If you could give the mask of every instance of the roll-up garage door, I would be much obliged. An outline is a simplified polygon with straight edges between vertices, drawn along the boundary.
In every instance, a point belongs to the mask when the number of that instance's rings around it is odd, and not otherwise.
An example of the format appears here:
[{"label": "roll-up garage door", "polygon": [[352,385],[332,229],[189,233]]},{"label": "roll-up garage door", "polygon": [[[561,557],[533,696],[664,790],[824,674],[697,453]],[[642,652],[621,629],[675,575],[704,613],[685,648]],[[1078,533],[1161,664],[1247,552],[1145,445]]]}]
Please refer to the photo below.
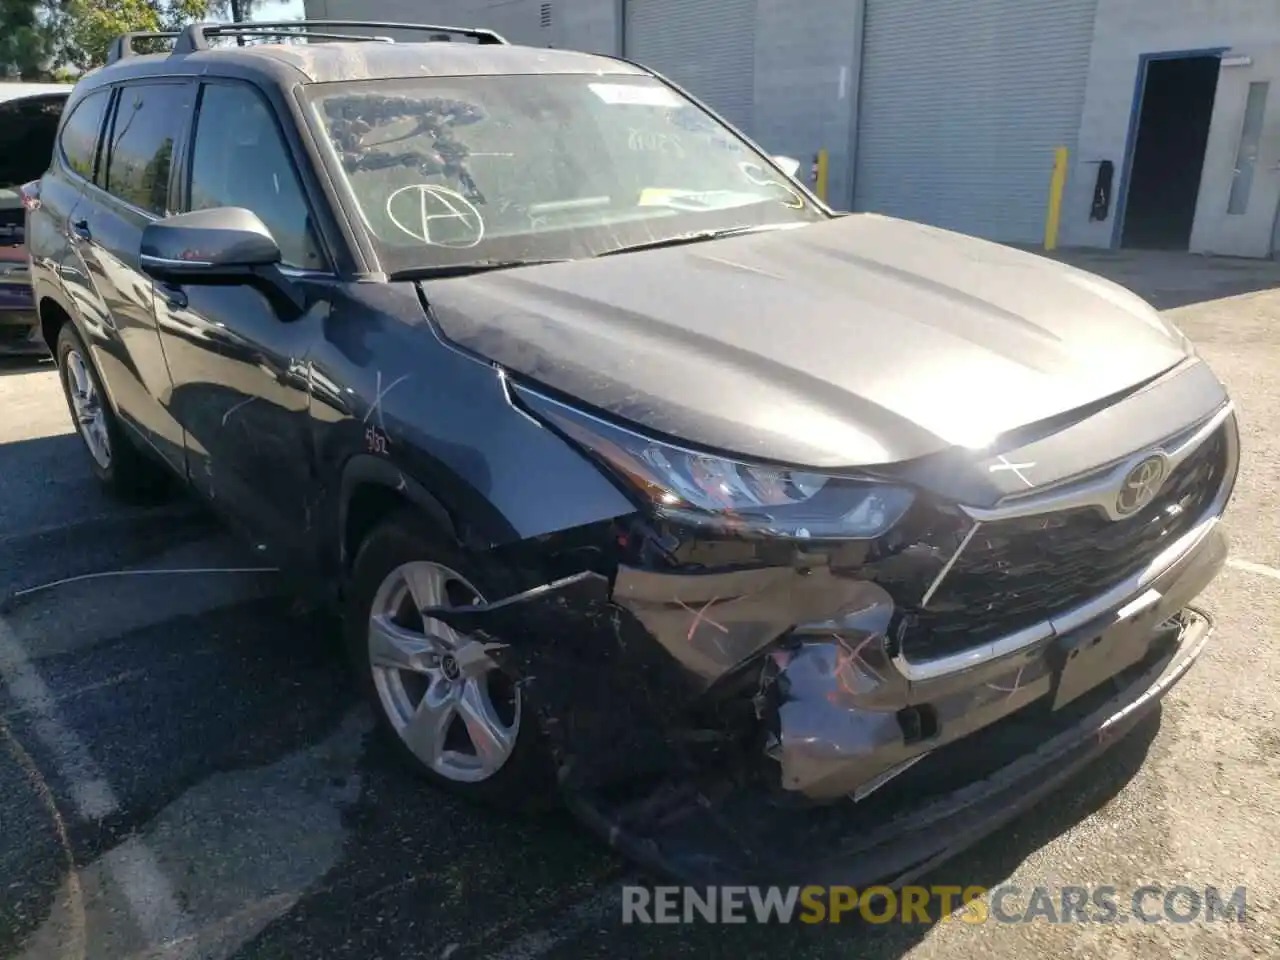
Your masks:
[{"label": "roll-up garage door", "polygon": [[1096,0],[867,0],[855,170],[854,209],[881,212],[1007,242],[1033,242],[1041,238],[1055,146],[1068,146],[1074,163],[1092,41]]},{"label": "roll-up garage door", "polygon": [[624,56],[670,78],[744,131],[751,132],[754,95],[754,50],[757,0],[625,0]]}]

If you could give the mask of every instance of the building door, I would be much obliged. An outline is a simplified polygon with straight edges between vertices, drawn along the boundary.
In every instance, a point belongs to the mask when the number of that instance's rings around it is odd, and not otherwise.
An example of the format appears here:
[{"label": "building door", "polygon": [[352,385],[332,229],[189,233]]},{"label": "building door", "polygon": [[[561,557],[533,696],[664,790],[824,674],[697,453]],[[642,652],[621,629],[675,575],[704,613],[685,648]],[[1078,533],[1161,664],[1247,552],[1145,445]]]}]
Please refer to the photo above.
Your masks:
[{"label": "building door", "polygon": [[1280,44],[1233,51],[1223,56],[1210,128],[1200,192],[1190,246],[1193,252],[1260,258],[1270,257],[1280,195]]},{"label": "building door", "polygon": [[753,132],[756,13],[757,0],[625,0],[624,56],[664,76],[705,103],[748,135]]},{"label": "building door", "polygon": [[1220,70],[1220,56],[1215,54],[1144,58],[1139,67],[1142,75],[1135,109],[1138,121],[1127,180],[1128,184],[1121,219],[1121,247],[1186,251],[1189,247]]},{"label": "building door", "polygon": [[999,241],[1033,243],[1043,239],[1046,207],[1056,147],[1067,146],[1074,158],[1089,67],[1097,0],[984,0],[980,2],[939,2],[935,0],[866,0],[854,188],[854,209],[889,214]]}]

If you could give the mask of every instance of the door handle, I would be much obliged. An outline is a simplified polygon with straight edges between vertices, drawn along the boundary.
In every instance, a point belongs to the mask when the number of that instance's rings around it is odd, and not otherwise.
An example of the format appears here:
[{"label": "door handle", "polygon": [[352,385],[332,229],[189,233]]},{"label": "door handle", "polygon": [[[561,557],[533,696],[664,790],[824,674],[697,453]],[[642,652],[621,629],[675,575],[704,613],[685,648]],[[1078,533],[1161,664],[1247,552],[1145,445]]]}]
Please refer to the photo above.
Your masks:
[{"label": "door handle", "polygon": [[77,237],[86,241],[91,239],[91,233],[88,220],[83,218],[71,222],[70,226],[73,234]]},{"label": "door handle", "polygon": [[158,288],[161,296],[168,306],[174,309],[183,309],[187,308],[189,301],[187,295],[181,288],[167,284],[159,284]]}]

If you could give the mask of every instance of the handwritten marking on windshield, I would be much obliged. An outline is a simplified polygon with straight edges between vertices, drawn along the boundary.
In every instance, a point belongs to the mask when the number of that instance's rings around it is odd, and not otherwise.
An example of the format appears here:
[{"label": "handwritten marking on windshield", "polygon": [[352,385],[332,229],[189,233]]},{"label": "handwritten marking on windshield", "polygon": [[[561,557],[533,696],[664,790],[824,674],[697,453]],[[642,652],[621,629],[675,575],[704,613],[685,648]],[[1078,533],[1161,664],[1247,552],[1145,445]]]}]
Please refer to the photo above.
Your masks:
[{"label": "handwritten marking on windshield", "polygon": [[[485,224],[481,214],[474,204],[459,193],[443,186],[423,183],[405,186],[393,192],[386,200],[386,214],[394,225],[404,233],[428,245],[465,249],[477,246],[484,238]],[[432,222],[445,221],[462,225],[462,237],[432,236]]]},{"label": "handwritten marking on windshield", "polygon": [[687,155],[678,137],[674,135],[643,130],[635,128],[628,128],[628,150],[635,152],[658,153],[665,155],[673,155],[682,159]]}]

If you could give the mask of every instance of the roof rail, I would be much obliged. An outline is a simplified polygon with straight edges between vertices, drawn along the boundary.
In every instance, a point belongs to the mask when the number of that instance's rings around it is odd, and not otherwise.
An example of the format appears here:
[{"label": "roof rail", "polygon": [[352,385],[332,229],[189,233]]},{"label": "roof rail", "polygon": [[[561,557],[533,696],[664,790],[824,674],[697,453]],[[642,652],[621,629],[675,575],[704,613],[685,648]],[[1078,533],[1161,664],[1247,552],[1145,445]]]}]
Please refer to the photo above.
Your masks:
[{"label": "roof rail", "polygon": [[124,34],[113,40],[109,48],[106,62],[109,64],[125,58],[141,55],[134,47],[134,41],[145,39],[170,39],[176,42],[181,34],[172,31],[160,32],[137,31]]},{"label": "roof rail", "polygon": [[507,44],[506,39],[494,31],[480,28],[461,28],[428,24],[353,20],[302,20],[289,21],[267,21],[227,23],[196,23],[185,28],[175,44],[174,53],[183,54],[209,49],[211,39],[222,37],[300,36],[307,38],[394,42],[391,37],[332,33],[334,28],[356,28],[376,30],[424,31],[434,35],[428,39],[447,39],[454,36],[470,38],[481,44]]}]

